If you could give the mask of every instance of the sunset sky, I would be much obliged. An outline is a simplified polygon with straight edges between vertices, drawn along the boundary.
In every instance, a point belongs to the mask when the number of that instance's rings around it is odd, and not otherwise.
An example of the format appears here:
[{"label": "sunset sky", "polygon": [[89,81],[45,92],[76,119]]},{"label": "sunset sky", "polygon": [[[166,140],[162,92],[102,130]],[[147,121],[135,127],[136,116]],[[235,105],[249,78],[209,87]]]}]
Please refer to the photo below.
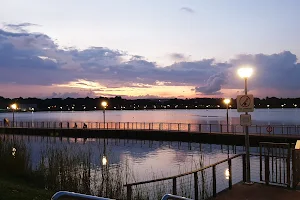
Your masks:
[{"label": "sunset sky", "polygon": [[212,97],[234,97],[243,92],[244,82],[237,75],[236,71],[240,66],[251,65],[254,69],[254,74],[249,80],[250,93],[258,97],[274,96],[281,97],[300,97],[300,64],[298,60],[300,56],[300,1],[296,0],[153,0],[84,0],[25,0],[0,0],[0,96],[9,97],[76,97],[121,96],[125,98],[175,98]]}]

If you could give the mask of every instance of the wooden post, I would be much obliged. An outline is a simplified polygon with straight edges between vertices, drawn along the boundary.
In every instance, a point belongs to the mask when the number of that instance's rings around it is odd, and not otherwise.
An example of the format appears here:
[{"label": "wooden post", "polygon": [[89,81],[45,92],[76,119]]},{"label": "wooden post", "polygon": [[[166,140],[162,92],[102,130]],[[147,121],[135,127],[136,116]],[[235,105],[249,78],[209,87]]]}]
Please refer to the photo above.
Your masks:
[{"label": "wooden post", "polygon": [[213,178],[213,197],[216,197],[216,192],[217,194],[216,189],[216,169],[215,164],[212,168]]},{"label": "wooden post", "polygon": [[229,176],[229,189],[232,189],[232,166],[231,159],[229,159],[228,162]]},{"label": "wooden post", "polygon": [[199,198],[198,187],[198,176],[196,171],[194,174],[194,187],[195,197],[194,195],[195,199],[196,200],[200,199]]},{"label": "wooden post", "polygon": [[127,200],[131,200],[132,198],[132,186],[131,185],[127,185]]},{"label": "wooden post", "polygon": [[176,178],[173,178],[173,190],[172,191],[174,195],[177,195],[177,189]]}]

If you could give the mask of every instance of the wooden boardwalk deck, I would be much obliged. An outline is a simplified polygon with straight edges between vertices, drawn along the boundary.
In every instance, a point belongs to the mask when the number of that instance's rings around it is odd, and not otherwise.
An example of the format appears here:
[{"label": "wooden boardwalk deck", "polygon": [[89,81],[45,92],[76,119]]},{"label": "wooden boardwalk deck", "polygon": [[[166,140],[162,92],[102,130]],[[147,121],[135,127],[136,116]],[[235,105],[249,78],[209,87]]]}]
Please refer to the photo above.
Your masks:
[{"label": "wooden boardwalk deck", "polygon": [[232,190],[227,190],[222,192],[217,195],[217,197],[211,199],[220,200],[286,200],[296,200],[300,199],[300,190],[287,189],[287,188],[276,186],[268,186],[263,184],[255,183],[252,185],[246,185],[242,183],[240,183],[233,186]]},{"label": "wooden boardwalk deck", "polygon": [[[6,128],[0,127],[0,134],[28,135],[60,137],[87,138],[107,138],[130,139],[145,140],[168,141],[193,142],[204,143],[224,144],[239,145],[243,145],[245,141],[245,135],[242,133],[232,133],[194,132],[175,131],[155,130],[139,130],[105,129],[84,129],[62,128]],[[257,146],[261,142],[275,142],[296,143],[296,141],[300,139],[300,135],[286,135],[276,134],[272,135],[266,134],[254,134],[249,134],[250,142],[251,146]]]}]

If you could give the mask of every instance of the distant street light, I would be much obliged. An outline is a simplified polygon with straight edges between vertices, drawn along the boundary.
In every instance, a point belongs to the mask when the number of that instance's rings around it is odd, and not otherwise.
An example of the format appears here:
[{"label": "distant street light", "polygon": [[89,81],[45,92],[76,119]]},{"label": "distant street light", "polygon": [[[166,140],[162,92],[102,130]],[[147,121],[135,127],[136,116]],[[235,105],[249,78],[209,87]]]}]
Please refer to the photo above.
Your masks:
[{"label": "distant street light", "polygon": [[104,130],[105,128],[105,122],[106,124],[105,119],[105,110],[108,105],[106,101],[102,101],[101,104],[101,105],[103,108],[103,117],[104,121],[103,119],[104,123]]},{"label": "distant street light", "polygon": [[229,125],[228,120],[229,122],[228,117],[228,107],[231,100],[229,99],[224,99],[223,101],[226,105],[227,110],[226,108],[227,111],[226,114],[227,130],[227,134],[229,131]]},{"label": "distant street light", "polygon": [[[245,140],[246,158],[246,183],[251,183],[250,170],[250,152],[249,135],[249,131],[248,126],[245,126]],[[245,88],[244,90],[246,96],[247,94],[247,79],[252,76],[253,70],[253,69],[249,67],[244,67],[246,68],[241,68],[237,71],[239,76],[244,79],[245,83]],[[245,112],[246,116],[248,113],[249,112]]]},{"label": "distant street light", "polygon": [[10,106],[13,112],[13,124],[12,122],[13,125],[12,126],[14,127],[14,113],[17,108],[17,104],[15,103]]}]

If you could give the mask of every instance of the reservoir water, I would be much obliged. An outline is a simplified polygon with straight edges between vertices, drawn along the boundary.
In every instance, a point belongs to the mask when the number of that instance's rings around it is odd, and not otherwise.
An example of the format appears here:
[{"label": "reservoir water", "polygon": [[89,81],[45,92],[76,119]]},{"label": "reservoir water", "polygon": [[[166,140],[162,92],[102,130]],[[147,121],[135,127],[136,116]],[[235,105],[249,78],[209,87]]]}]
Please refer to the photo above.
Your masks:
[{"label": "reservoir water", "polygon": [[[31,151],[33,166],[37,165],[41,161],[42,153],[50,146],[60,149],[64,148],[72,152],[88,152],[91,156],[91,161],[96,169],[101,167],[101,160],[104,154],[107,158],[110,166],[123,166],[130,169],[131,173],[127,181],[131,182],[146,180],[174,175],[200,168],[202,166],[206,166],[227,158],[236,154],[244,152],[244,147],[240,146],[231,146],[211,144],[204,144],[194,143],[190,144],[177,142],[164,142],[110,139],[86,139],[88,140],[69,138],[54,138],[30,136],[16,136],[16,137],[1,135],[2,140],[7,137],[11,140],[23,140]],[[133,111],[106,111],[106,118],[107,122],[166,122],[179,123],[226,124],[226,110],[217,109],[219,110],[155,110]],[[103,111],[91,111],[89,112],[39,112],[15,113],[15,121],[64,121],[103,122]],[[300,111],[297,109],[258,109],[251,113],[254,124],[300,125]],[[239,124],[239,113],[232,109],[229,109],[229,124]],[[259,171],[258,157],[252,159],[252,175],[258,179]],[[13,113],[1,113],[0,118],[11,118]],[[251,147],[251,152],[255,153],[259,152],[258,147]],[[237,171],[241,171],[242,162],[238,162],[240,167]],[[219,173],[223,178],[224,174],[223,169]]]},{"label": "reservoir water", "polygon": [[[226,109],[188,109],[186,110],[114,110],[107,110],[105,114],[107,122],[157,122],[203,124],[226,124]],[[103,122],[103,112],[98,110],[99,111],[80,111],[72,112],[74,111],[64,112],[29,112],[15,113],[15,120],[18,121],[72,121],[95,122]],[[294,109],[257,109],[251,113],[253,124],[267,124],[290,125],[300,125],[300,109],[296,108]],[[239,117],[241,113],[239,113],[234,109],[228,109],[229,117],[229,124],[239,124]],[[12,113],[0,113],[0,118],[7,118],[12,119]]]}]

